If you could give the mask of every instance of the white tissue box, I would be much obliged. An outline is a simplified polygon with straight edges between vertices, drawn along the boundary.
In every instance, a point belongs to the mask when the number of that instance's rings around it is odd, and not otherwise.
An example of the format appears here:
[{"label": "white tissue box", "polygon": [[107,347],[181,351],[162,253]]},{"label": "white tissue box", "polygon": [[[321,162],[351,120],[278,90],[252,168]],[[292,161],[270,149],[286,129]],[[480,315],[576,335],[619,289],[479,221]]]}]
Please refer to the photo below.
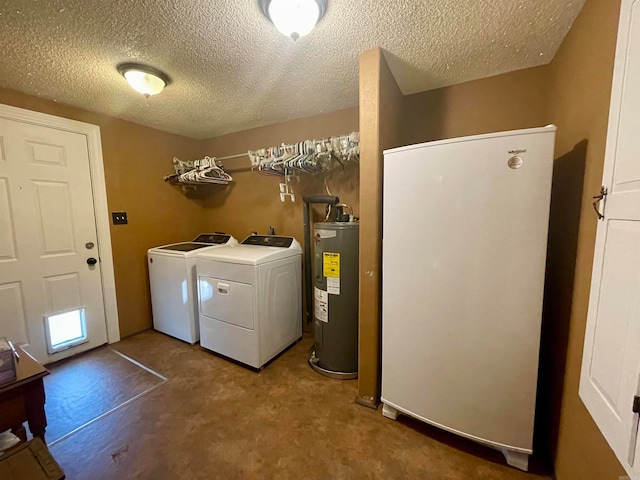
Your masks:
[{"label": "white tissue box", "polygon": [[13,349],[6,337],[2,337],[0,340],[0,386],[16,380],[16,358]]}]

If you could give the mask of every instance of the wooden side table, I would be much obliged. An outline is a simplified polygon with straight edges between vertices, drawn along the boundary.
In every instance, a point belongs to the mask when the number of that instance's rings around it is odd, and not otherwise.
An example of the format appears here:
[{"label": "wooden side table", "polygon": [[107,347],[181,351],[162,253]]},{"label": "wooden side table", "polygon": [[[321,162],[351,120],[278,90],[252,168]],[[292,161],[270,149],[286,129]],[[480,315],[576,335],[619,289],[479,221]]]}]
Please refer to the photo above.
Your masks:
[{"label": "wooden side table", "polygon": [[45,403],[45,395],[43,377],[49,374],[48,370],[40,364],[25,351],[21,347],[17,347],[17,351],[20,357],[17,363],[16,371],[17,377],[15,381],[0,386],[0,432],[10,429],[16,435],[23,441],[27,441],[26,432],[22,423],[27,422],[31,433],[35,437],[40,437],[45,443],[46,416],[44,407]]}]

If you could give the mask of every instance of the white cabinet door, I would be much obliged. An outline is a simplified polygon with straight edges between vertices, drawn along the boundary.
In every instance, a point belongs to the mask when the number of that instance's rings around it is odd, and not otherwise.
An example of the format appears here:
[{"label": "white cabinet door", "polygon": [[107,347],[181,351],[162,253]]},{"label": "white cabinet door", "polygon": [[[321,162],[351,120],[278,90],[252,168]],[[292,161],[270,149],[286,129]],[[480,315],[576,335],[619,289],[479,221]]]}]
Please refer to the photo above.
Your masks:
[{"label": "white cabinet door", "polygon": [[608,442],[630,476],[640,475],[640,456],[637,452],[637,436],[638,414],[633,412],[632,407],[635,395],[640,395],[640,116],[640,0],[623,0],[615,64],[603,182],[608,194],[598,207],[605,216],[598,223],[590,299],[579,392],[583,401]]},{"label": "white cabinet door", "polygon": [[87,138],[82,134],[0,118],[0,336],[8,336],[12,341],[28,343],[27,350],[41,362],[47,363],[102,344],[107,341],[100,263],[89,264],[99,257]]}]

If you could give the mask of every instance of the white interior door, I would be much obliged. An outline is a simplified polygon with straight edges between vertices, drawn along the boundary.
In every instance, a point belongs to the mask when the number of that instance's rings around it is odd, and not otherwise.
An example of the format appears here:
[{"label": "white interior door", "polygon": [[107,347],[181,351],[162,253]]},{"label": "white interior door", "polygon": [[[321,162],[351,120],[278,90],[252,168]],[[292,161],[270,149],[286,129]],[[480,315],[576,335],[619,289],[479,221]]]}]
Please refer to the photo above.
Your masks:
[{"label": "white interior door", "polygon": [[87,139],[83,134],[0,118],[0,336],[6,336],[13,341],[28,343],[27,350],[41,362],[46,363],[107,343],[107,335],[100,263],[90,265],[92,258],[99,261],[98,244]]},{"label": "white interior door", "polygon": [[638,157],[640,150],[640,36],[640,20],[639,1],[625,0],[622,6],[614,75],[603,183],[608,193],[604,204],[598,206],[604,217],[599,221],[594,256],[591,291],[580,383],[580,396],[610,445],[629,474],[634,478],[640,474],[640,455],[637,451],[638,413],[634,413],[632,407],[635,395],[640,395],[639,377],[640,373],[640,164]]}]

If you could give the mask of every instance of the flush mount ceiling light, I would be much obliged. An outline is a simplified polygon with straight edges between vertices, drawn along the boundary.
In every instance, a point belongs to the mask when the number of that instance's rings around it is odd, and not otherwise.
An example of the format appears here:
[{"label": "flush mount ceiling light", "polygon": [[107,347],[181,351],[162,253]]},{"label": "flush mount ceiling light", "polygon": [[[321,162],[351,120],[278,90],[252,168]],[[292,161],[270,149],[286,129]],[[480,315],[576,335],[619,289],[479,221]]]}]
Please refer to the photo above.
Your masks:
[{"label": "flush mount ceiling light", "polygon": [[166,74],[161,71],[151,67],[139,64],[131,63],[124,63],[117,67],[118,71],[123,75],[133,89],[141,93],[147,97],[160,93],[170,82],[170,78]]},{"label": "flush mount ceiling light", "polygon": [[324,16],[327,6],[327,0],[259,0],[260,6],[264,15],[269,18],[280,32],[296,40],[301,37],[306,35],[312,31],[316,24]]}]

